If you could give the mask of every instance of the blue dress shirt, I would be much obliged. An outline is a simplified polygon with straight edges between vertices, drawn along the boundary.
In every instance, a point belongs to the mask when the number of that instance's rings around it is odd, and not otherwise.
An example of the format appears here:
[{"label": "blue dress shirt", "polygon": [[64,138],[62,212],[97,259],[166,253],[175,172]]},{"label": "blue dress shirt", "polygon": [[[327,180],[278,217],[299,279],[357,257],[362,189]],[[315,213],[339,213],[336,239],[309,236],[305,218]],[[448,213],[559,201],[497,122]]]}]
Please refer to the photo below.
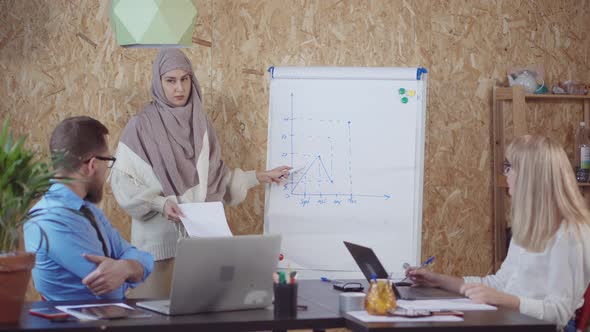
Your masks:
[{"label": "blue dress shirt", "polygon": [[63,184],[55,183],[43,197],[30,211],[36,211],[36,216],[27,221],[24,226],[25,249],[30,252],[36,252],[36,263],[32,273],[35,286],[39,293],[48,300],[58,301],[65,300],[123,299],[128,287],[135,288],[139,283],[125,282],[121,287],[107,294],[100,296],[95,295],[82,283],[82,279],[96,269],[97,265],[83,257],[83,253],[104,256],[103,246],[96,232],[91,223],[79,210],[85,205],[93,214],[105,242],[109,257],[117,260],[122,259],[136,260],[144,267],[143,282],[153,270],[154,261],[151,254],[140,250],[128,243],[110,223],[100,209],[90,202],[85,201]]}]

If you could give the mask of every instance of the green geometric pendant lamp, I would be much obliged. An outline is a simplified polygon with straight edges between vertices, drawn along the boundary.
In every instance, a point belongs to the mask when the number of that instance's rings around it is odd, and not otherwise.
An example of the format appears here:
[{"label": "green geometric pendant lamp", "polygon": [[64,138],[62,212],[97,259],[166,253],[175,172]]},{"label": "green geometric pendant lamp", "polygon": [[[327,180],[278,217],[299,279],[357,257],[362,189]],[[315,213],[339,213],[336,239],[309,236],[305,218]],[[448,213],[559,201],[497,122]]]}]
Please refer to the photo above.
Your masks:
[{"label": "green geometric pendant lamp", "polygon": [[110,7],[110,20],[111,26],[115,33],[118,44],[125,47],[145,47],[190,47],[192,43],[192,37],[195,25],[197,10],[194,0],[111,0]]}]

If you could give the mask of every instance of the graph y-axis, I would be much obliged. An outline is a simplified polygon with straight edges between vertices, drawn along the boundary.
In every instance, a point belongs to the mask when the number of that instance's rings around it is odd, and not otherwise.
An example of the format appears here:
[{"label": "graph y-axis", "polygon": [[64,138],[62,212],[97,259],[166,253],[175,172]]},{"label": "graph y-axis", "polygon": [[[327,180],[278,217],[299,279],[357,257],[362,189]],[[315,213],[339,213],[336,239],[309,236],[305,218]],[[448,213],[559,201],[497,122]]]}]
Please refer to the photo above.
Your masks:
[{"label": "graph y-axis", "polygon": [[353,190],[352,171],[352,150],[351,131],[351,123],[350,119],[347,123],[348,129],[349,150],[349,168],[350,188],[350,198],[352,201],[353,197]]},{"label": "graph y-axis", "polygon": [[[293,167],[294,157],[293,141],[294,137],[293,128],[293,124],[294,118],[293,120],[294,114],[293,102],[294,96],[292,91],[291,93],[291,114],[290,118],[291,126],[291,131],[290,136],[291,142],[291,152],[290,150],[291,158],[291,162],[290,166]],[[291,186],[291,191],[293,191],[294,187],[293,176],[291,176],[291,182],[290,180]]]}]

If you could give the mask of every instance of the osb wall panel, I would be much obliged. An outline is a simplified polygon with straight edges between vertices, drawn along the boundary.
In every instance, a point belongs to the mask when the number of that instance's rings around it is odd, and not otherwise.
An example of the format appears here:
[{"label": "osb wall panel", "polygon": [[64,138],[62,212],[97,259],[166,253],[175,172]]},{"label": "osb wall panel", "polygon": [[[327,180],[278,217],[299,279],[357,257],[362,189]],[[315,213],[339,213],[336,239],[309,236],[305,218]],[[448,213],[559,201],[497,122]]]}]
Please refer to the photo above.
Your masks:
[{"label": "osb wall panel", "polygon": [[[250,2],[217,2],[213,7],[214,23],[213,70],[216,90],[215,103],[225,110],[241,108],[253,121],[249,124],[237,119],[232,128],[241,128],[243,139],[236,139],[233,131],[224,132],[222,140],[242,145],[236,151],[235,160],[258,160],[258,168],[264,165],[265,146],[252,146],[252,137],[266,138],[266,123],[258,124],[264,118],[268,107],[267,77],[261,75],[269,65],[325,65],[386,66],[423,65],[430,69],[426,151],[423,241],[423,257],[437,253],[438,262],[434,269],[450,273],[482,274],[490,272],[493,246],[492,240],[490,115],[492,85],[505,82],[505,66],[512,64],[540,64],[546,67],[547,82],[569,79],[587,80],[586,51],[589,43],[579,27],[588,27],[582,14],[588,10],[586,3],[570,1],[558,5],[551,2],[479,1],[431,1],[427,2],[385,1],[284,2],[274,1],[270,3]],[[551,110],[531,115],[531,131],[568,138],[572,117],[566,113],[557,114]],[[229,211],[232,216],[256,218],[242,223],[259,225],[257,218],[262,215],[263,202],[253,194],[246,203]],[[246,115],[235,115],[243,120]],[[260,135],[251,135],[255,129]],[[217,71],[225,67],[233,69]]]},{"label": "osb wall panel", "polygon": [[[2,118],[10,114],[11,126],[16,132],[29,134],[31,144],[45,154],[48,150],[47,140],[54,126],[65,118],[74,115],[87,115],[98,119],[110,129],[110,150],[114,153],[120,134],[130,117],[141,111],[143,107],[150,99],[151,65],[156,54],[156,50],[131,50],[118,47],[108,24],[108,1],[1,1],[0,67],[3,71],[1,104]],[[210,110],[210,50],[211,30],[209,2],[199,3],[199,15],[194,36],[195,41],[201,44],[186,51],[192,60],[197,76],[204,79],[203,88],[206,109]],[[107,184],[105,199],[101,205],[113,223],[127,239],[130,234],[130,219],[114,200],[109,186]]]},{"label": "osb wall panel", "polygon": [[[490,271],[493,258],[491,188],[491,94],[493,84],[506,84],[505,69],[509,64],[536,64],[544,66],[548,84],[569,78],[589,82],[588,60],[590,21],[590,2],[581,0],[551,1],[454,0],[426,1],[397,0],[353,1],[324,0],[222,1],[198,0],[199,12],[193,47],[185,51],[192,61],[204,92],[204,102],[222,143],[224,160],[232,167],[259,169],[265,168],[268,101],[268,65],[407,66],[423,65],[429,69],[429,81],[423,219],[423,256],[438,255],[434,270],[457,274],[483,274]],[[113,150],[128,119],[141,110],[150,97],[151,64],[156,52],[152,50],[127,50],[117,46],[108,24],[108,1],[30,1],[2,0],[0,4],[0,105],[1,119],[10,114],[12,129],[31,135],[31,143],[46,152],[47,137],[57,122],[70,115],[88,114],[104,122],[111,129]],[[573,125],[581,116],[579,105],[554,104],[530,106],[527,114],[532,132],[548,133],[563,143],[571,156]],[[245,203],[227,210],[231,229],[238,234],[260,233],[263,227],[264,191],[261,185],[251,191]],[[124,237],[129,238],[129,218],[117,207],[108,187],[103,208]],[[507,118],[507,137],[510,137],[511,123]]]},{"label": "osb wall panel", "polygon": [[[557,3],[549,1],[453,1],[431,1],[431,57],[429,91],[430,100],[428,113],[423,240],[423,255],[444,252],[439,270],[447,272],[480,274],[490,272],[492,246],[491,163],[492,151],[489,137],[491,132],[491,85],[506,83],[505,68],[512,64],[535,64],[544,66],[548,83],[569,79],[588,80],[587,53],[589,43],[585,34],[590,28],[585,16],[589,9],[586,1],[564,1]],[[575,110],[572,105],[551,104],[543,106],[532,106],[526,116],[531,120],[530,132],[550,134],[571,150],[572,122],[579,121],[580,106]],[[511,123],[507,123],[507,137],[511,137]]]},{"label": "osb wall panel", "polygon": [[[110,129],[110,149],[114,153],[120,134],[130,117],[139,112],[150,99],[151,65],[156,54],[156,50],[129,50],[118,47],[108,24],[108,1],[4,1],[0,2],[0,68],[3,73],[0,84],[0,119],[10,116],[11,128],[17,133],[29,135],[29,143],[43,154],[48,153],[48,138],[53,128],[66,117],[77,115],[88,115],[100,120]],[[206,109],[211,110],[210,59],[211,19],[209,2],[199,3],[199,14],[193,39],[198,44],[186,52],[193,62],[197,76],[203,79],[203,88]],[[130,218],[117,204],[108,185],[105,185],[106,194],[101,206],[111,221],[128,240],[130,236]]]},{"label": "osb wall panel", "polygon": [[[290,65],[385,66],[407,66],[425,62],[427,41],[429,22],[419,18],[425,15],[426,5],[412,5],[402,2],[362,2],[294,1],[250,2],[222,1],[214,2],[213,11],[215,17],[212,55],[214,84],[214,104],[218,108],[212,112],[223,112],[216,119],[225,130],[219,132],[220,140],[231,147],[224,152],[226,160],[233,165],[261,169],[265,167],[268,102],[268,76],[264,74],[270,65]],[[262,218],[264,206],[264,191],[262,186],[251,191],[246,203],[228,210],[233,230],[262,232]]]}]

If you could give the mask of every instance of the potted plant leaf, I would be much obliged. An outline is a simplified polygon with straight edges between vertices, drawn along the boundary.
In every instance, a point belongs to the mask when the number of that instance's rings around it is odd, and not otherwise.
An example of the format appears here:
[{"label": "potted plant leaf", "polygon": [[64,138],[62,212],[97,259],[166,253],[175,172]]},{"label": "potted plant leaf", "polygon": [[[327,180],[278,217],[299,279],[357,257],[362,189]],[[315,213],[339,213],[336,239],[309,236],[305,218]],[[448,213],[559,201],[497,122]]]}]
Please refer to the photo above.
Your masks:
[{"label": "potted plant leaf", "polygon": [[0,324],[18,322],[30,276],[35,263],[35,253],[25,253],[22,238],[22,226],[32,216],[28,212],[32,204],[46,192],[52,184],[55,174],[48,163],[44,162],[37,152],[25,147],[26,135],[15,140],[9,130],[9,123],[7,118],[0,133],[0,309]]}]

